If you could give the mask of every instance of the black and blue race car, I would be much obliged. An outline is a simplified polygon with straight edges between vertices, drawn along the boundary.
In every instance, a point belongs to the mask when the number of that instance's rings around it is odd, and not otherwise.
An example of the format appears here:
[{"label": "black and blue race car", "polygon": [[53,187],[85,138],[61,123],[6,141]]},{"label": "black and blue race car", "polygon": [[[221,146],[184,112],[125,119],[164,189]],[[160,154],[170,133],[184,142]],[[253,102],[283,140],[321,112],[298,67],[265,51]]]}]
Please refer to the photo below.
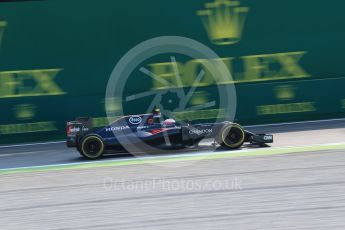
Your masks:
[{"label": "black and blue race car", "polygon": [[162,119],[160,112],[157,110],[149,114],[125,116],[116,120],[109,125],[100,129],[92,129],[92,119],[88,118],[77,118],[76,121],[71,121],[67,123],[67,146],[77,148],[81,155],[88,159],[97,159],[108,153],[129,152],[148,152],[161,149],[197,147],[200,142],[205,139],[212,139],[214,144],[219,145],[227,149],[238,149],[246,142],[255,145],[265,145],[269,143],[273,143],[273,135],[265,134],[255,134],[244,129],[238,124],[230,122],[206,123],[193,124],[190,122],[177,122],[172,119]]}]

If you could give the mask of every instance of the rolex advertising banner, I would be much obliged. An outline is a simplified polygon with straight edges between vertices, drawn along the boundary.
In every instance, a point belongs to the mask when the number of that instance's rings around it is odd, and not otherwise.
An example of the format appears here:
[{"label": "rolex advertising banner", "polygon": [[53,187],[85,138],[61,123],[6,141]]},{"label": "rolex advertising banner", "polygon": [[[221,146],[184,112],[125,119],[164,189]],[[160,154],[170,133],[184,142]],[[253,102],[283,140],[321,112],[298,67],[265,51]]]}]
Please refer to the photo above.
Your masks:
[{"label": "rolex advertising banner", "polygon": [[[231,119],[244,124],[258,124],[344,117],[345,113],[345,71],[344,66],[345,42],[345,2],[337,0],[324,1],[319,0],[150,0],[145,1],[81,0],[0,2],[0,144],[64,139],[66,122],[78,116],[92,116],[95,127],[108,124],[109,114],[115,115],[145,113],[157,105],[179,120],[205,120],[228,117],[226,110],[231,110]],[[211,71],[214,62],[220,63],[226,74],[221,71]],[[112,89],[117,96],[108,96],[112,77],[117,77]],[[231,94],[223,94],[230,87]]]}]

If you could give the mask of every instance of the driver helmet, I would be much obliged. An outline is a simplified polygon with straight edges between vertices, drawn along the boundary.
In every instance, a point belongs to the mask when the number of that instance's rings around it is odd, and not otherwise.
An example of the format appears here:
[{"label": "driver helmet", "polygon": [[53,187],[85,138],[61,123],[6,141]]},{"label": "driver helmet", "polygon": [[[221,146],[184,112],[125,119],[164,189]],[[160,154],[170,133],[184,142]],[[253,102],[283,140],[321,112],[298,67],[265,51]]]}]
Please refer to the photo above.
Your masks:
[{"label": "driver helmet", "polygon": [[166,119],[163,123],[164,126],[175,126],[176,122],[174,119]]}]

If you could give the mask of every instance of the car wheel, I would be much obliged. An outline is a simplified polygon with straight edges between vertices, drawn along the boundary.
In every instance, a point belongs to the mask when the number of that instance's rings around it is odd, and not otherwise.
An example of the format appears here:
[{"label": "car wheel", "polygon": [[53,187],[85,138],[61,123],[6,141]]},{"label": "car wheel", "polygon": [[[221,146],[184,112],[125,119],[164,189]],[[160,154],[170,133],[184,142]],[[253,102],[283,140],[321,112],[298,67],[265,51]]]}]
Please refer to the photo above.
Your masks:
[{"label": "car wheel", "polygon": [[88,159],[94,160],[99,158],[103,155],[104,151],[104,143],[101,137],[100,137],[96,135],[89,135],[85,137],[84,137],[80,144],[80,152],[82,156]]},{"label": "car wheel", "polygon": [[215,142],[217,142],[223,147],[230,149],[236,149],[240,148],[243,144],[245,140],[245,132],[241,126],[237,124],[231,124],[224,126]]}]

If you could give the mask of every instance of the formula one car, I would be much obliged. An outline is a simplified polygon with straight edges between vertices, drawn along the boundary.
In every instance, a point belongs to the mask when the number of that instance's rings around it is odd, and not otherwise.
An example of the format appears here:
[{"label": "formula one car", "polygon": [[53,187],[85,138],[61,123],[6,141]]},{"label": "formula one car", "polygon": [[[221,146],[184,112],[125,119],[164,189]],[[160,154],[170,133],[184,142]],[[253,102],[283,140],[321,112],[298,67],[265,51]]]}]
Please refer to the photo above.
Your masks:
[{"label": "formula one car", "polygon": [[238,149],[246,142],[255,145],[265,145],[268,143],[273,143],[273,135],[263,134],[255,134],[245,130],[240,125],[231,122],[209,123],[192,124],[189,122],[178,123],[172,119],[163,120],[159,110],[157,109],[150,114],[124,116],[105,127],[95,131],[92,127],[92,120],[89,118],[77,118],[76,121],[67,122],[67,147],[76,147],[82,156],[88,159],[99,159],[103,154],[118,151],[132,150],[135,151],[141,150],[145,151],[145,147],[151,146],[157,149],[162,147],[171,146],[178,148],[197,146],[202,139],[213,139],[215,144],[219,145],[227,149]]}]

